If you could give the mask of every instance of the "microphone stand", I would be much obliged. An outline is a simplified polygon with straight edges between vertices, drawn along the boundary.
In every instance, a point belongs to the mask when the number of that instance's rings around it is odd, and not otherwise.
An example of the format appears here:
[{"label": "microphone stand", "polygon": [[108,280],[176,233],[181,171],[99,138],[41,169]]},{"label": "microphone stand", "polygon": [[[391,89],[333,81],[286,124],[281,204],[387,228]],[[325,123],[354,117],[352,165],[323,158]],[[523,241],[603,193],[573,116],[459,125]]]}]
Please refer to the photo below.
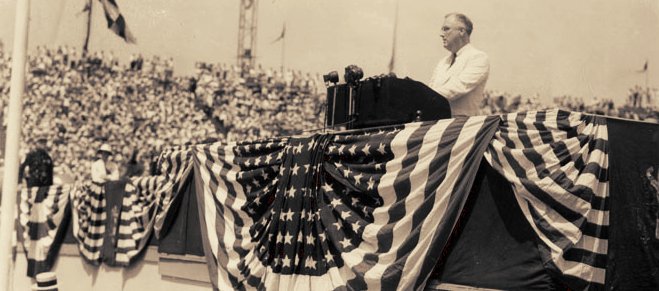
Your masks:
[{"label": "microphone stand", "polygon": [[[330,83],[333,84],[333,97],[332,101],[333,107],[332,111],[331,122],[329,125],[333,130],[335,125],[336,106],[337,90],[338,90],[337,85],[339,78],[338,74],[335,70],[325,75],[323,75],[323,79],[327,88],[330,86]],[[329,105],[330,104],[326,103],[325,110],[325,118],[323,131],[325,132],[327,128],[329,121],[327,115],[329,109]]]},{"label": "microphone stand", "polygon": [[[325,113],[325,123],[324,132],[325,132],[328,126],[334,129],[335,122],[336,108],[337,88],[337,84],[336,82],[332,82],[333,86],[332,87],[333,91],[332,96],[333,94],[332,101],[332,105],[331,122],[328,123],[327,113],[329,109],[329,104],[326,104]],[[327,82],[325,86],[329,87],[330,82]]]},{"label": "microphone stand", "polygon": [[353,84],[348,84],[348,100],[349,104],[348,115],[348,124],[347,122],[348,129],[352,129],[353,127],[354,110],[353,89]]},{"label": "microphone stand", "polygon": [[332,129],[334,129],[335,124],[336,106],[336,100],[338,88],[337,89],[337,84],[335,81],[333,88],[333,97],[332,102],[333,106],[332,113],[331,122]]}]

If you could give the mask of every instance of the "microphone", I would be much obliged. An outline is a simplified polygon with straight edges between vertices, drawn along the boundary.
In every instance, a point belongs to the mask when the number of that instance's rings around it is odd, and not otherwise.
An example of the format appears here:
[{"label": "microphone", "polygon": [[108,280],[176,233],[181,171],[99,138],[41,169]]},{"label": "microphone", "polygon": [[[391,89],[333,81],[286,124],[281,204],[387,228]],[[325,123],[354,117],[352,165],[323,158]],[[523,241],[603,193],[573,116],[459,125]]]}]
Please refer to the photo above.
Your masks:
[{"label": "microphone", "polygon": [[363,70],[359,67],[355,65],[350,65],[345,68],[345,73],[344,78],[347,84],[351,85],[355,85],[362,79],[364,75]]},{"label": "microphone", "polygon": [[327,74],[323,75],[323,80],[326,84],[330,83],[334,83],[335,84],[339,82],[339,76],[337,71],[332,71]]},{"label": "microphone", "polygon": [[357,103],[353,94],[353,90],[355,90],[358,85],[359,81],[363,78],[364,74],[362,69],[355,65],[350,65],[345,68],[345,73],[344,78],[348,86],[348,113],[349,119],[348,124],[348,128],[352,128],[357,117],[356,111],[357,113],[356,107]]}]

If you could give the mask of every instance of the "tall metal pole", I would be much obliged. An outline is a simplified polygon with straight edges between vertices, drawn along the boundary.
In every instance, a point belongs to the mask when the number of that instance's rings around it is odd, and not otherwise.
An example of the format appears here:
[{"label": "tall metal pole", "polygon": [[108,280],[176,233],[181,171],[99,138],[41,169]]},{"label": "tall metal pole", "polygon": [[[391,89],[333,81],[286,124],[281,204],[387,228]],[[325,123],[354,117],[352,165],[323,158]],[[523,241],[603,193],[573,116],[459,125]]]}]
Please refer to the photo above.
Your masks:
[{"label": "tall metal pole", "polygon": [[282,40],[281,53],[281,71],[283,75],[285,64],[285,47],[286,37],[284,33],[284,36]]},{"label": "tall metal pole", "polygon": [[237,59],[237,63],[239,67],[243,67],[244,60],[244,56],[245,52],[244,53],[245,45],[244,46],[245,38],[245,25],[246,17],[245,19],[246,9],[246,4],[244,0],[240,2],[239,19],[238,38]]},{"label": "tall metal pole", "polygon": [[[646,107],[650,108],[651,104],[650,90],[649,83],[649,67],[646,67],[645,74],[645,79],[646,95],[646,99],[647,105]],[[647,65],[647,60],[646,63]]]},{"label": "tall metal pole", "polygon": [[29,0],[17,0],[16,11],[12,63],[10,98],[8,108],[8,126],[6,135],[5,154],[5,166],[2,190],[2,198],[0,222],[0,284],[4,285],[2,290],[10,290],[9,274],[13,264],[10,255],[12,251],[12,235],[14,228],[14,210],[16,203],[18,179],[20,135],[21,131],[22,99],[25,87],[26,60],[28,33],[29,9]]},{"label": "tall metal pole", "polygon": [[86,7],[87,11],[87,24],[86,35],[83,47],[83,55],[86,55],[88,51],[88,47],[91,31],[92,8],[93,4],[93,0],[88,0],[88,3]]},{"label": "tall metal pole", "polygon": [[253,0],[251,11],[251,18],[250,37],[251,45],[250,43],[251,58],[249,59],[249,63],[250,67],[254,67],[255,63],[257,48],[257,40],[258,14],[258,0]]},{"label": "tall metal pole", "polygon": [[393,32],[392,44],[392,48],[390,61],[388,67],[389,73],[394,73],[395,63],[396,50],[397,38],[398,23],[399,11],[399,2],[401,1],[396,1],[395,16]]},{"label": "tall metal pole", "polygon": [[240,67],[246,67],[246,65],[253,68],[256,54],[256,36],[258,23],[258,0],[241,0],[240,3],[239,24],[238,33],[238,49],[237,62]]}]

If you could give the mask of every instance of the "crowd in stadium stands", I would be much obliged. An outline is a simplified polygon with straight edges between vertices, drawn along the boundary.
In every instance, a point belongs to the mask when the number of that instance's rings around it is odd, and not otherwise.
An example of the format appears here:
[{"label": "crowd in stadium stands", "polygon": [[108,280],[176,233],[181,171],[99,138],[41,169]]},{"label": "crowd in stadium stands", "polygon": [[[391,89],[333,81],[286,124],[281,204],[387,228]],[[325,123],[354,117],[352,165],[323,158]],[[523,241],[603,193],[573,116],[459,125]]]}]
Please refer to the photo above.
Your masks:
[{"label": "crowd in stadium stands", "polygon": [[[124,66],[110,53],[96,52],[83,56],[76,48],[64,47],[53,49],[40,47],[29,57],[26,95],[24,99],[21,153],[22,158],[35,142],[36,137],[45,135],[59,176],[72,179],[88,178],[93,157],[101,143],[109,143],[116,154],[112,156],[117,164],[126,164],[133,155],[146,166],[146,174],[153,173],[153,160],[164,146],[206,142],[218,140],[233,141],[299,134],[322,127],[324,89],[319,76],[295,72],[255,68],[244,70],[236,66],[198,63],[193,76],[175,76],[173,69],[173,60],[156,57],[135,56]],[[657,122],[659,112],[655,105],[649,106],[652,94],[640,87],[630,89],[629,101],[623,107],[616,107],[611,100],[592,100],[588,102],[567,96],[554,99],[556,106],[566,109]],[[490,91],[484,100],[481,114],[492,114],[547,108],[538,101],[539,97],[526,98]],[[0,105],[4,110],[1,114],[5,116],[9,97],[10,57],[0,46]],[[6,117],[2,125],[6,129]]]},{"label": "crowd in stadium stands", "polygon": [[297,134],[322,127],[322,119],[324,96],[321,89],[320,77],[293,71],[265,70],[260,68],[247,70],[243,72],[236,66],[217,65],[198,63],[195,78],[191,81],[197,97],[201,102],[204,110],[222,128],[227,140],[234,140],[255,139],[276,136],[285,136]]},{"label": "crowd in stadium stands", "polygon": [[623,106],[615,106],[613,100],[609,99],[601,99],[594,97],[587,101],[582,98],[578,98],[570,96],[554,97],[552,105],[543,104],[539,102],[540,96],[535,96],[524,98],[519,95],[513,96],[507,93],[492,91],[487,91],[481,107],[481,114],[486,115],[523,111],[547,109],[549,107],[589,113],[644,121],[649,122],[659,122],[659,101],[646,89],[639,86],[635,86],[629,90],[629,97]]},{"label": "crowd in stadium stands", "polygon": [[[319,92],[311,76],[288,72],[283,75],[264,70],[243,71],[233,66],[199,65],[198,76],[186,77],[174,76],[171,59],[135,57],[124,66],[110,53],[95,52],[83,57],[75,48],[65,47],[50,49],[40,47],[29,57],[26,93],[23,104],[21,157],[33,146],[37,136],[47,135],[48,148],[56,166],[56,173],[72,178],[88,178],[92,161],[99,146],[106,142],[113,147],[115,163],[126,164],[135,151],[139,160],[147,166],[147,174],[153,168],[151,163],[164,146],[220,140],[242,140],[249,138],[298,134],[304,129],[318,128],[322,123],[317,114]],[[6,113],[9,94],[10,60],[6,53],[0,53],[0,104]],[[2,125],[6,129],[6,117]]]}]

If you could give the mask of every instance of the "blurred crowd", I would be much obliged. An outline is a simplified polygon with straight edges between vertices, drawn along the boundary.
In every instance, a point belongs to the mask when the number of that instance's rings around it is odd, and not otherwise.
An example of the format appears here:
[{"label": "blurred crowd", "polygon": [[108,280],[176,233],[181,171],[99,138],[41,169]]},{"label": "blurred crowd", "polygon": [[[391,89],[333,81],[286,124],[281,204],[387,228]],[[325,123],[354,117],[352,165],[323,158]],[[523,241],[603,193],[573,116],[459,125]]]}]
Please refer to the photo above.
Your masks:
[{"label": "blurred crowd", "polygon": [[228,140],[256,139],[275,136],[287,136],[297,134],[322,127],[322,119],[318,118],[323,113],[324,99],[323,86],[318,75],[304,74],[298,71],[285,71],[266,69],[260,67],[248,69],[244,71],[237,66],[229,65],[216,65],[204,63],[197,63],[195,77],[191,79],[191,85],[203,109],[222,130]]},{"label": "blurred crowd", "polygon": [[[199,64],[196,76],[174,76],[172,60],[152,57],[133,56],[129,63],[122,65],[112,53],[96,52],[83,56],[76,48],[64,47],[53,49],[40,47],[29,57],[26,84],[26,94],[23,103],[21,158],[36,144],[36,139],[45,136],[58,175],[76,179],[89,177],[91,162],[101,144],[108,143],[114,151],[113,162],[125,165],[133,155],[146,166],[146,174],[155,172],[154,162],[163,146],[200,143],[218,140],[240,140],[301,133],[303,129],[319,128],[321,121],[317,116],[320,95],[312,76],[294,72],[274,72],[260,69],[244,71],[236,67]],[[7,116],[7,105],[9,96],[10,60],[9,55],[0,50],[0,104],[3,109],[2,116]],[[1,125],[6,129],[6,117]]]},{"label": "blurred crowd", "polygon": [[487,91],[481,107],[481,114],[486,115],[535,110],[540,110],[550,108],[559,108],[572,111],[582,112],[657,123],[659,122],[659,101],[649,89],[639,86],[635,86],[629,90],[629,95],[624,104],[617,106],[612,99],[601,99],[595,96],[587,100],[579,97],[567,96],[561,96],[553,98],[553,103],[549,105],[540,102],[540,96],[523,97],[520,95],[512,95],[506,92],[492,91]]},{"label": "blurred crowd", "polygon": [[[73,47],[45,48],[40,46],[29,58],[23,112],[21,150],[21,158],[32,148],[38,138],[45,138],[58,174],[72,179],[89,178],[91,162],[101,144],[108,143],[115,153],[113,162],[120,164],[136,161],[145,165],[147,174],[155,174],[154,162],[163,146],[211,142],[218,140],[233,141],[299,134],[321,128],[325,94],[320,75],[296,71],[264,69],[260,67],[244,69],[235,65],[198,63],[193,76],[178,76],[174,74],[173,59],[136,55],[123,65],[111,52],[97,52],[85,55]],[[487,92],[480,111],[486,115],[559,107],[565,109],[656,122],[659,118],[659,111],[650,91],[638,86],[630,89],[628,101],[619,107],[610,100],[593,98],[587,101],[569,96],[556,97],[552,106],[542,105],[539,96],[523,97],[495,91]],[[0,47],[0,105],[3,122],[2,126],[6,129],[7,102],[9,97],[10,56]]]}]

